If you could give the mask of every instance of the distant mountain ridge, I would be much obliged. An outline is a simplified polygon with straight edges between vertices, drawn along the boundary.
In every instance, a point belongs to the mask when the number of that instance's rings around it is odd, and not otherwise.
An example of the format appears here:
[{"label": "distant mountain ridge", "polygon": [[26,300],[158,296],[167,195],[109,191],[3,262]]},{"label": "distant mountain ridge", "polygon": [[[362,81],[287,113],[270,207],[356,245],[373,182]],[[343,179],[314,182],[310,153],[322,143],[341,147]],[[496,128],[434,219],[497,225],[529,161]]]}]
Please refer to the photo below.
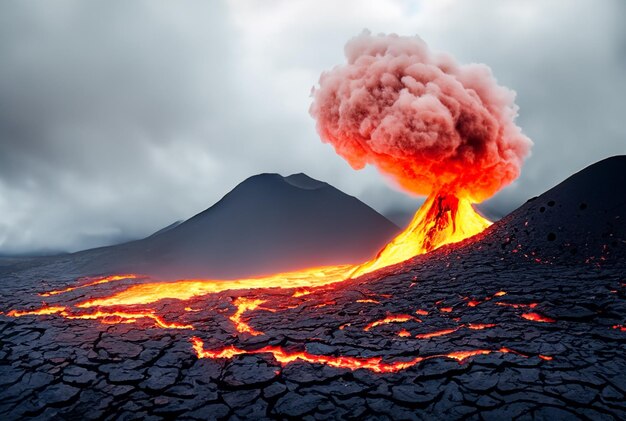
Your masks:
[{"label": "distant mountain ridge", "polygon": [[131,271],[170,277],[192,277],[233,278],[266,274],[332,264],[359,263],[373,257],[400,229],[393,223],[359,200],[342,192],[329,184],[300,173],[284,177],[278,174],[264,173],[246,179],[211,207],[183,222],[178,222],[162,229],[144,239],[120,245],[81,252],[76,255],[94,271],[116,270]]}]

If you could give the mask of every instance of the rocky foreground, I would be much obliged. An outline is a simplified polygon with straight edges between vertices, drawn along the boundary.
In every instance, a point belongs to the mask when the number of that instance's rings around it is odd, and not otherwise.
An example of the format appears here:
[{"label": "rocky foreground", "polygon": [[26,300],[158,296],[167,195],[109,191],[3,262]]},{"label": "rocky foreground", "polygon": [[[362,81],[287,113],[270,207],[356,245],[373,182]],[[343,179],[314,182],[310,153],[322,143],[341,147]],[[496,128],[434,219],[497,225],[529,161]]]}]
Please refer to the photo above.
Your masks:
[{"label": "rocky foreground", "polygon": [[[36,418],[133,419],[179,418],[183,419],[242,418],[372,418],[417,419],[434,416],[449,419],[547,418],[622,419],[626,417],[626,330],[619,325],[626,321],[626,268],[625,264],[570,266],[542,263],[519,256],[497,260],[487,253],[445,254],[420,259],[414,267],[376,279],[363,279],[295,298],[288,290],[222,293],[184,302],[170,301],[156,307],[166,320],[192,323],[194,330],[158,328],[148,318],[132,323],[105,324],[97,320],[70,320],[56,315],[12,317],[0,316],[0,416],[4,419]],[[292,353],[361,359],[382,356],[381,367],[422,357],[476,350],[491,351],[465,358],[435,357],[387,373],[368,368],[335,368],[327,364],[298,360],[281,366],[272,353],[243,353],[230,358],[198,358],[189,339],[194,336],[202,340],[204,350],[219,350],[228,345],[250,352],[270,345]],[[15,275],[3,278],[18,287],[4,289],[2,309],[35,307],[31,291],[41,290],[41,283]],[[235,310],[232,302],[239,296],[263,300],[265,305],[244,315],[244,321],[260,335],[239,332],[230,318]],[[372,326],[373,322],[401,315],[394,321]],[[74,299],[83,299],[85,291],[75,290]],[[98,289],[100,295],[111,287]]]}]

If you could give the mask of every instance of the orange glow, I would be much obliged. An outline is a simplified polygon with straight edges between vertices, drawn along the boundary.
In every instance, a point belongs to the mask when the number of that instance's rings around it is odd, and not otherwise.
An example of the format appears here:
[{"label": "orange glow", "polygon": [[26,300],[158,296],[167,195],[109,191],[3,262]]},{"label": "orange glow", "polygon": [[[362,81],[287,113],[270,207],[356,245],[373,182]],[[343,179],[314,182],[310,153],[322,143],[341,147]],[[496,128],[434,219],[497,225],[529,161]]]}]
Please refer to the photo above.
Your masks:
[{"label": "orange glow", "polygon": [[265,303],[265,300],[255,299],[250,299],[242,297],[238,297],[233,303],[237,308],[236,312],[229,318],[234,324],[237,331],[241,333],[248,333],[254,336],[261,335],[263,333],[254,329],[241,319],[244,312],[251,311],[257,309],[261,304]]},{"label": "orange glow", "polygon": [[[319,267],[253,278],[229,280],[197,279],[185,279],[168,282],[147,282],[116,289],[107,296],[92,297],[69,307],[61,306],[52,306],[34,310],[11,310],[7,315],[13,317],[56,314],[67,319],[79,319],[96,320],[103,324],[134,323],[145,319],[152,321],[156,327],[170,329],[194,329],[193,325],[167,321],[148,305],[166,299],[187,300],[224,291],[280,288],[293,290],[292,297],[297,298],[328,289],[339,283],[406,260],[416,255],[426,253],[442,246],[463,240],[486,229],[491,223],[475,212],[469,199],[456,197],[446,192],[430,195],[416,214],[409,226],[386,246],[371,260],[359,265],[342,265]],[[236,355],[270,352],[278,362],[285,364],[297,360],[353,369],[364,368],[380,373],[397,371],[414,365],[425,359],[440,357],[452,358],[461,361],[469,356],[494,352],[487,350],[471,351],[426,357],[418,357],[408,361],[382,362],[382,357],[366,358],[312,355],[304,352],[292,353],[277,347],[268,346],[255,351],[245,351],[232,346],[216,351],[204,351],[202,342],[197,338],[193,338],[194,349],[200,358],[230,358]],[[239,297],[233,303],[235,310],[229,318],[237,332],[258,335],[264,334],[249,325],[244,314],[259,308],[265,301],[260,299]],[[141,277],[135,274],[120,274],[97,278],[90,278],[86,283],[40,294],[47,297],[110,282]],[[365,331],[384,324],[422,321],[416,317],[406,314],[390,315],[365,326]],[[381,304],[378,300],[371,298],[361,298],[358,303]],[[331,301],[319,301],[309,308],[317,308],[335,303]],[[416,337],[430,337],[446,334],[441,331],[428,334],[421,334]],[[411,337],[410,331],[403,329],[397,334],[401,337]],[[184,311],[189,312],[201,311],[185,303]],[[441,307],[440,312],[452,312],[452,307]],[[428,311],[419,309],[414,314],[429,315]],[[126,311],[121,311],[119,306],[136,306]],[[297,305],[280,306],[281,309],[297,307]],[[90,313],[80,313],[85,309],[92,309]],[[338,329],[343,329],[351,323],[345,323]],[[379,295],[390,299],[392,295]]]},{"label": "orange glow", "polygon": [[553,357],[544,355],[538,355],[539,358],[543,360],[550,361],[554,358]]},{"label": "orange glow", "polygon": [[626,326],[620,324],[612,326],[613,329],[615,329],[619,330],[623,332],[626,332]]},{"label": "orange glow", "polygon": [[469,199],[465,198],[459,198],[445,192],[439,192],[429,196],[425,202],[420,208],[407,228],[379,252],[375,259],[363,264],[354,271],[353,276],[359,276],[381,268],[402,262],[417,255],[426,253],[445,245],[461,241],[479,233],[491,225],[491,222],[484,218],[475,211]]},{"label": "orange glow", "polygon": [[364,329],[364,331],[368,331],[375,327],[386,324],[393,323],[401,323],[409,321],[416,321],[420,322],[422,321],[410,315],[402,314],[400,315],[389,315],[383,319],[377,320],[367,325]]},{"label": "orange glow", "polygon": [[93,313],[83,314],[62,314],[65,318],[72,319],[88,319],[99,320],[104,323],[112,324],[118,322],[135,322],[137,319],[146,318],[153,320],[156,326],[169,329],[193,329],[193,325],[186,325],[174,322],[167,322],[162,317],[152,313],[151,311],[124,312],[118,311],[111,312],[97,311]]},{"label": "orange glow", "polygon": [[439,310],[442,312],[446,313],[450,313],[454,310],[453,309],[452,307],[441,307]]},{"label": "orange glow", "polygon": [[378,373],[391,373],[400,371],[416,365],[425,360],[437,358],[448,358],[456,360],[461,363],[473,356],[490,354],[495,352],[502,353],[508,353],[513,352],[505,347],[496,351],[484,349],[457,351],[446,354],[439,354],[423,357],[416,357],[409,360],[386,363],[382,361],[382,357],[363,358],[344,356],[313,355],[306,352],[290,352],[280,347],[268,346],[254,350],[243,350],[231,345],[218,350],[205,350],[203,341],[197,337],[190,338],[193,348],[198,358],[223,359],[228,359],[238,355],[263,354],[271,354],[278,363],[285,365],[297,361],[320,364],[338,368],[343,368],[352,370],[365,369]]},{"label": "orange glow", "polygon": [[480,330],[488,328],[491,328],[496,326],[496,324],[478,324],[470,323],[468,326],[469,329],[476,330]]},{"label": "orange glow", "polygon": [[234,280],[181,280],[174,282],[159,282],[134,285],[125,290],[108,297],[89,300],[77,305],[80,309],[98,306],[129,305],[147,304],[168,298],[186,300],[196,297],[231,290],[236,290],[270,288],[294,288],[317,287],[340,282],[347,279],[354,266],[348,265],[342,265],[310,269],[258,278]]},{"label": "orange glow", "polygon": [[[473,356],[480,355],[486,355],[491,353],[494,351],[480,349],[478,350],[462,351],[458,351],[452,352],[446,355],[448,358],[452,358],[458,360],[456,361],[462,362],[468,358]],[[507,350],[503,352],[509,352]]]},{"label": "orange glow", "polygon": [[7,316],[12,317],[18,317],[32,315],[49,315],[61,313],[65,311],[67,307],[57,306],[51,306],[49,307],[44,307],[36,310],[26,311],[12,310],[7,313]]},{"label": "orange glow", "polygon": [[520,304],[501,302],[497,302],[496,305],[509,307],[516,308],[530,308],[530,309],[534,308],[539,304],[535,303],[525,304]]},{"label": "orange glow", "polygon": [[297,289],[292,296],[297,297],[309,294],[316,288],[327,286],[363,275],[387,266],[399,263],[419,254],[427,253],[444,245],[457,242],[479,233],[489,226],[491,222],[479,215],[473,208],[469,199],[457,197],[445,192],[439,192],[428,197],[425,203],[418,211],[409,226],[386,246],[371,260],[360,265],[343,265],[320,267],[256,278],[228,280],[195,279],[170,282],[157,282],[134,285],[122,291],[106,297],[89,300],[76,305],[80,308],[104,306],[148,304],[164,299],[173,299],[186,300],[196,297],[229,290],[276,288]]},{"label": "orange glow", "polygon": [[[486,297],[482,300],[469,300],[467,304],[470,307],[474,307],[480,304],[491,300],[496,297],[500,297],[505,295],[508,294],[504,291],[499,291],[497,292],[491,296]],[[466,300],[470,299],[466,297],[465,300]]]},{"label": "orange glow", "polygon": [[521,315],[521,317],[527,320],[538,322],[550,323],[554,323],[555,321],[556,320],[550,318],[534,312],[529,312],[531,313],[525,313]]},{"label": "orange glow", "polygon": [[6,315],[10,317],[19,317],[31,315],[45,315],[58,314],[67,319],[78,319],[99,320],[103,323],[107,324],[136,322],[138,319],[147,318],[153,320],[156,326],[163,328],[176,329],[193,329],[192,325],[185,325],[178,323],[165,321],[161,316],[154,314],[152,310],[130,312],[114,311],[109,312],[103,311],[97,311],[93,313],[75,314],[68,312],[66,307],[44,307],[39,309],[30,311],[20,311],[12,310]]},{"label": "orange glow", "polygon": [[420,339],[425,339],[447,335],[455,332],[460,329],[459,328],[458,326],[457,328],[445,329],[437,331],[426,333],[419,334],[415,335],[415,338]]},{"label": "orange glow", "polygon": [[402,330],[398,332],[398,336],[403,337],[410,337],[411,335],[411,333],[405,329],[402,329]]},{"label": "orange glow", "polygon": [[130,279],[135,279],[141,276],[134,274],[124,274],[122,275],[115,275],[97,278],[85,278],[87,279],[91,279],[91,281],[84,284],[59,290],[55,290],[39,294],[39,295],[44,297],[56,295],[72,291],[78,289],[119,280]]}]

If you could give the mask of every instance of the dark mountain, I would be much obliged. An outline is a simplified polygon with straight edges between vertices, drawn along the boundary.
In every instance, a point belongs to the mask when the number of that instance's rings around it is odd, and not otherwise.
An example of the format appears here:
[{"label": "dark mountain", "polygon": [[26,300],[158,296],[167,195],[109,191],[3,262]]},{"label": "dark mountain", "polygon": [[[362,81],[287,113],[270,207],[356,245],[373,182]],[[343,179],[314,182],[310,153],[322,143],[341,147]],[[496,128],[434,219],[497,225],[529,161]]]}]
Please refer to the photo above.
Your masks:
[{"label": "dark mountain", "polygon": [[577,264],[581,262],[600,264],[609,260],[613,261],[626,257],[626,155],[621,155],[608,158],[591,165],[571,176],[556,186],[537,197],[529,199],[525,204],[500,220],[480,235],[481,241],[474,239],[467,240],[470,248],[489,248],[494,245],[504,254],[512,253],[541,261]]},{"label": "dark mountain", "polygon": [[237,186],[213,206],[184,222],[171,225],[144,239],[118,246],[81,252],[77,257],[95,271],[125,270],[158,275],[166,277],[199,277],[232,278],[265,274],[323,265],[361,262],[370,258],[398,232],[398,227],[359,200],[342,192],[330,185],[299,173],[284,178],[277,174],[262,174],[249,178]]}]

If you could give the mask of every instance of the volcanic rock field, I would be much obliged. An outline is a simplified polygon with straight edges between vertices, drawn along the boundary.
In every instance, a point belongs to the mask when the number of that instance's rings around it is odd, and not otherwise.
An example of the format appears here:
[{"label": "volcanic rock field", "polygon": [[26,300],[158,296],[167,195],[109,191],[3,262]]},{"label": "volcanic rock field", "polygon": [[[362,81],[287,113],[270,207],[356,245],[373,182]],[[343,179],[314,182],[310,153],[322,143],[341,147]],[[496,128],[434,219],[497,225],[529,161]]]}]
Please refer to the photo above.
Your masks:
[{"label": "volcanic rock field", "polygon": [[[169,299],[124,310],[126,315],[77,318],[72,315],[95,313],[77,309],[76,304],[152,280],[142,277],[98,283],[92,281],[108,274],[81,272],[85,256],[7,261],[0,268],[3,292],[0,299],[0,419],[261,419],[455,419],[488,420],[511,419],[626,419],[626,157],[619,156],[594,164],[540,196],[531,200],[478,236],[362,277],[319,288],[231,290],[181,300]],[[45,296],[39,294],[76,286],[67,292]],[[29,314],[47,308],[50,314]]]}]

